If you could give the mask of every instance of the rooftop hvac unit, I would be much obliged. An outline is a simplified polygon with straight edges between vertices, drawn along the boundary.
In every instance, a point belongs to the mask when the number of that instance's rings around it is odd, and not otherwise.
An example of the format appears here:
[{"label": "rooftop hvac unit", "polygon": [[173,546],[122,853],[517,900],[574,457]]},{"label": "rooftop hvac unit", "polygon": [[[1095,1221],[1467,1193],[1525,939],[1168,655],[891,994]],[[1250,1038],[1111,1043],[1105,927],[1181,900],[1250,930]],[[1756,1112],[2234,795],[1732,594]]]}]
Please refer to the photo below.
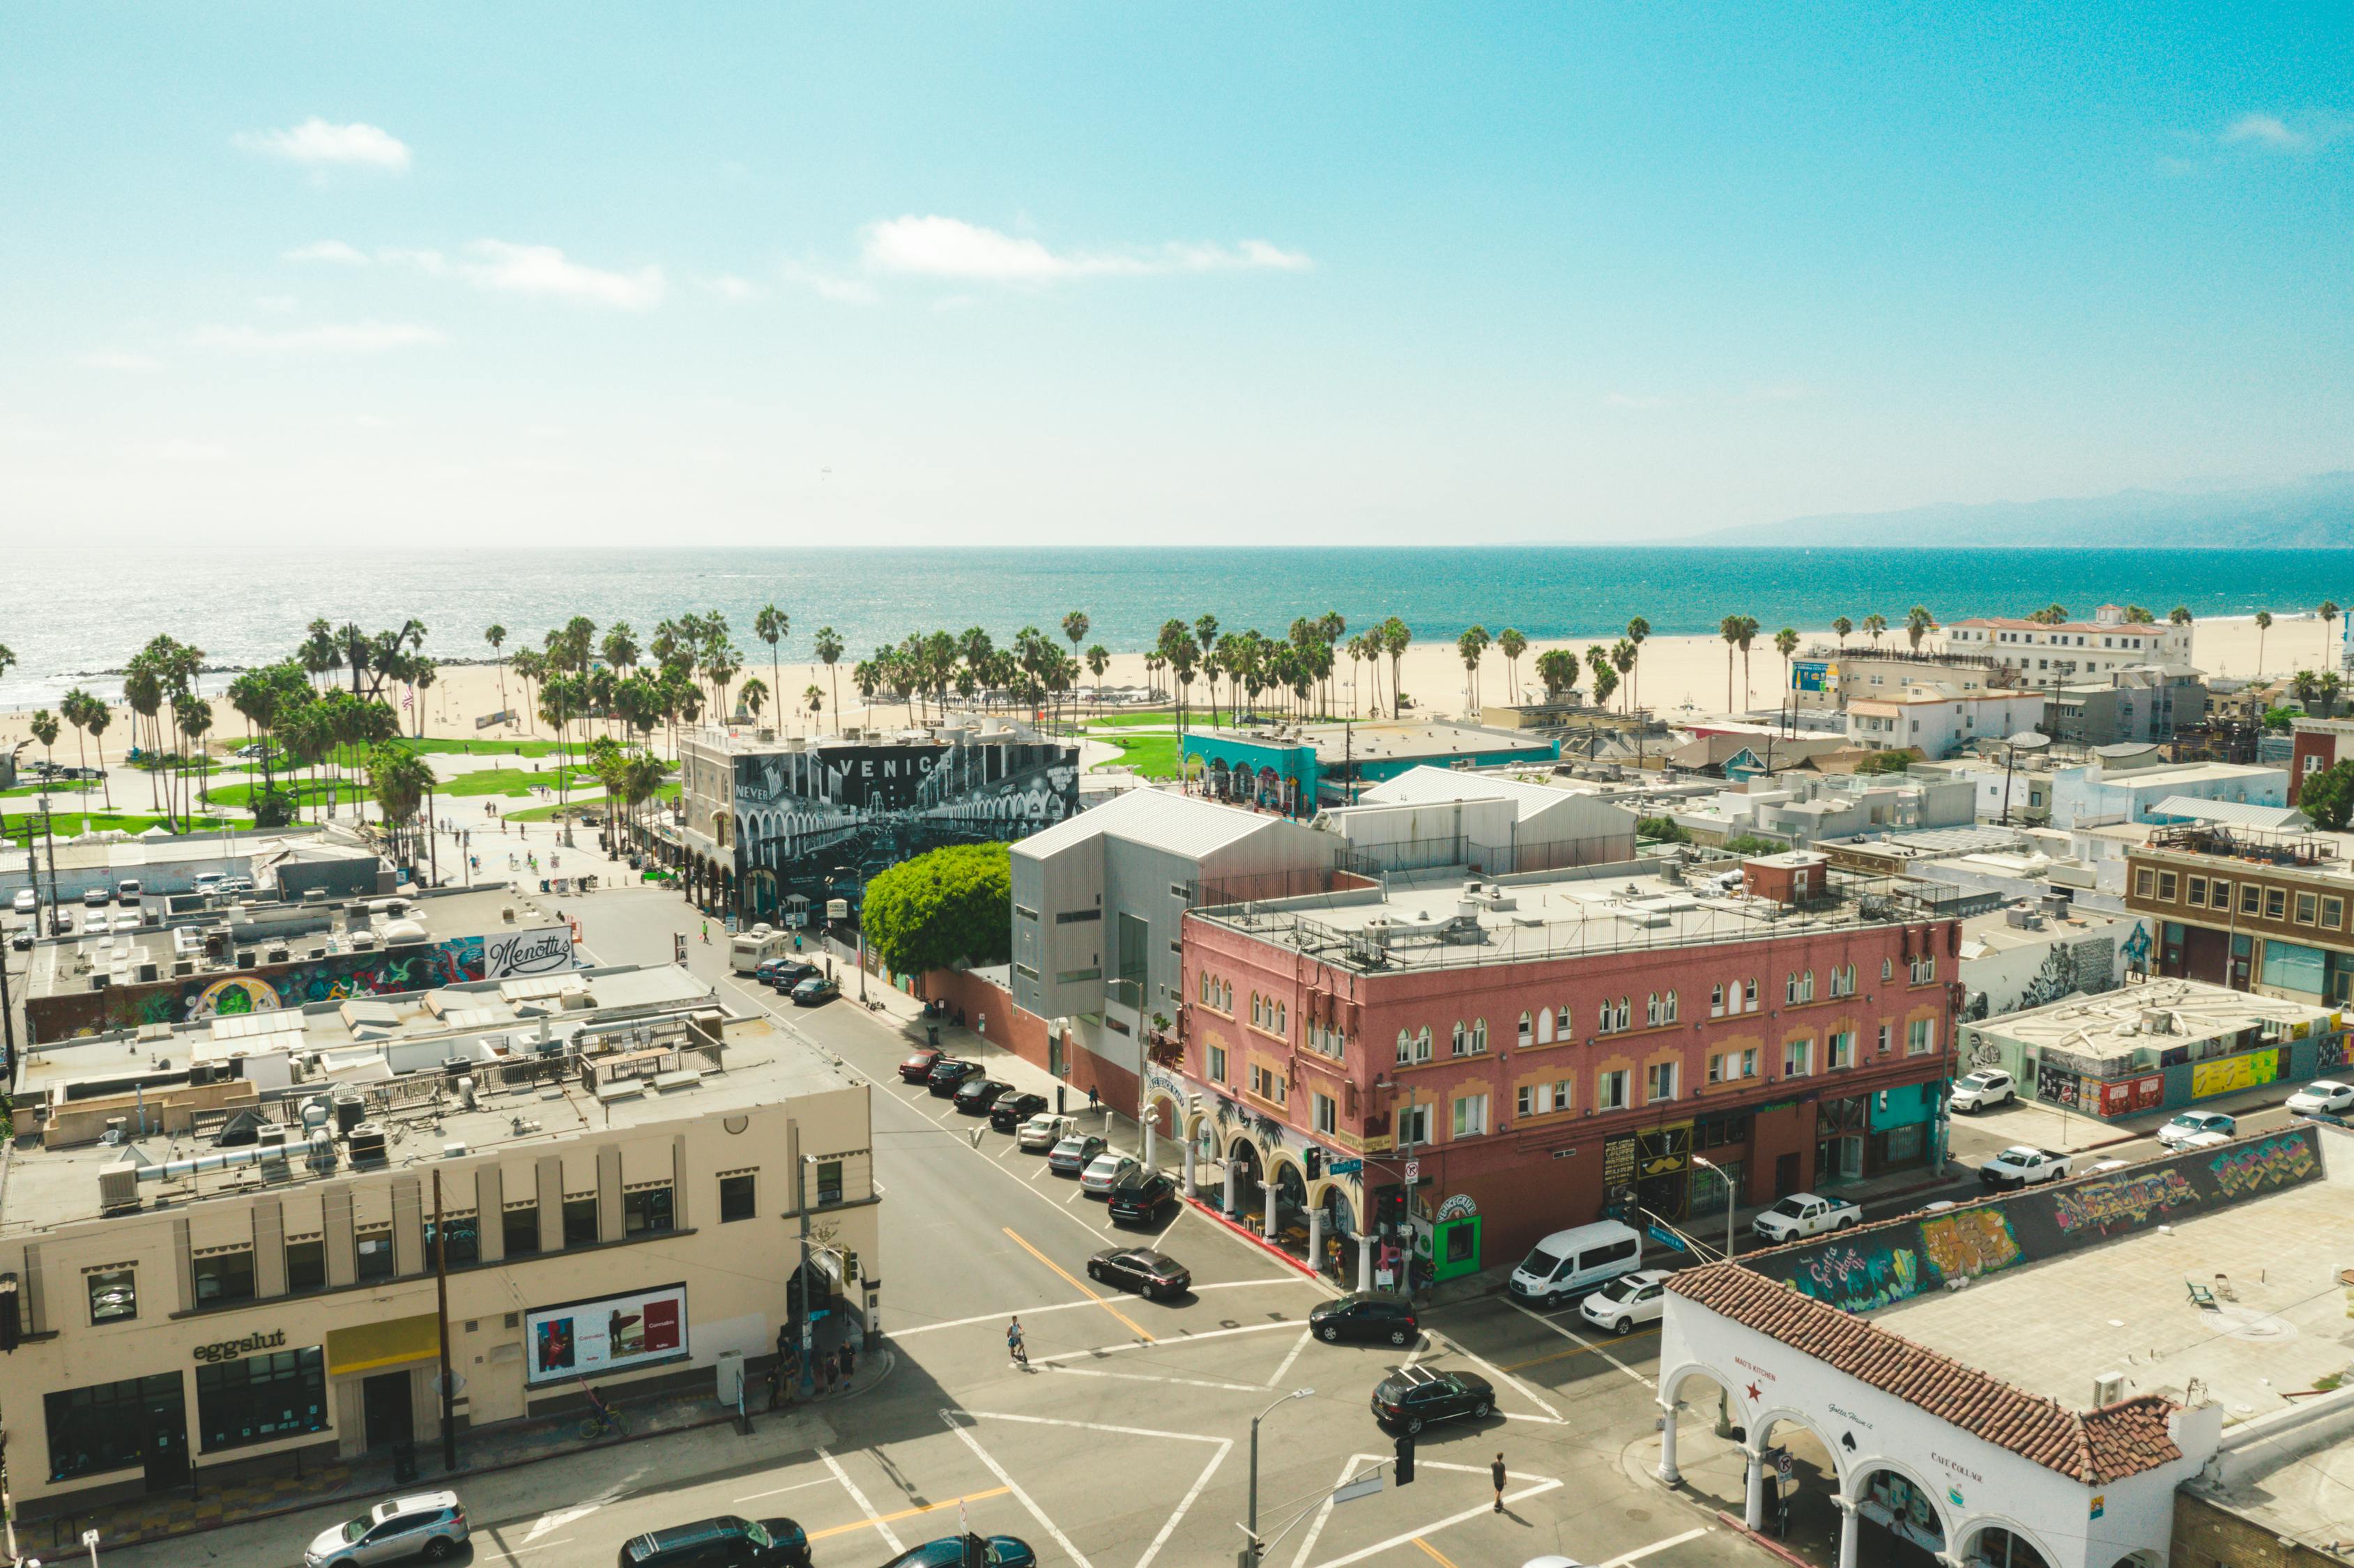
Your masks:
[{"label": "rooftop hvac unit", "polygon": [[2172,1033],[2172,1014],[2165,1009],[2147,1008],[2140,1011],[2139,1018],[2140,1028],[2143,1033],[2153,1034],[2165,1034]]},{"label": "rooftop hvac unit", "polygon": [[265,961],[271,964],[283,964],[290,960],[290,950],[283,947],[276,947],[266,949]]},{"label": "rooftop hvac unit", "polygon": [[256,953],[254,949],[238,949],[235,958],[236,967],[239,969],[252,969],[256,963]]},{"label": "rooftop hvac unit", "polygon": [[386,1135],[380,1127],[373,1123],[363,1123],[352,1129],[347,1141],[350,1158],[355,1165],[383,1163],[387,1158]]},{"label": "rooftop hvac unit", "polygon": [[349,935],[350,946],[356,950],[372,950],[376,945],[376,937],[375,932],[365,927],[352,929]]},{"label": "rooftop hvac unit", "polygon": [[327,901],[328,894],[324,888],[314,887],[304,890],[300,900],[305,905],[323,904]]},{"label": "rooftop hvac unit", "polygon": [[136,1165],[126,1162],[103,1169],[100,1173],[101,1210],[111,1213],[136,1209],[139,1205]]},{"label": "rooftop hvac unit", "polygon": [[106,973],[93,973],[90,978],[90,990],[94,991],[104,991],[111,985],[111,976]]},{"label": "rooftop hvac unit", "polygon": [[160,969],[158,964],[152,962],[143,962],[137,968],[137,979],[142,983],[153,983],[160,979]]},{"label": "rooftop hvac unit", "polygon": [[175,977],[185,977],[192,974],[195,969],[195,963],[192,959],[183,959],[175,961],[172,971]]},{"label": "rooftop hvac unit", "polygon": [[2126,1377],[2122,1372],[2110,1372],[2096,1374],[2094,1382],[2093,1406],[2097,1409],[2118,1404],[2126,1395]]}]

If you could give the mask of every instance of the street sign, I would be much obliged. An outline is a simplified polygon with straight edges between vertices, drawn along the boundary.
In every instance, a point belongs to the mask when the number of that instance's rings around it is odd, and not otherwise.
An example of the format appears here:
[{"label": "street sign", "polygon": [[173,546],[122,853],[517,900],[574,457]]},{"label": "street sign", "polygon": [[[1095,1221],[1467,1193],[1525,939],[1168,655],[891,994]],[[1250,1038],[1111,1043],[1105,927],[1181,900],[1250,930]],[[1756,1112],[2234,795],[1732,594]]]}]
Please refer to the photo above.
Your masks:
[{"label": "street sign", "polygon": [[1404,1162],[1404,1182],[1408,1185],[1416,1184],[1419,1179],[1419,1160],[1409,1160]]},{"label": "street sign", "polygon": [[1330,1162],[1327,1168],[1330,1172],[1336,1175],[1359,1173],[1363,1171],[1363,1161],[1359,1158],[1336,1158]]},{"label": "street sign", "polygon": [[1335,1489],[1331,1495],[1331,1500],[1336,1504],[1379,1493],[1383,1489],[1382,1474],[1377,1470],[1362,1478],[1349,1483]]}]

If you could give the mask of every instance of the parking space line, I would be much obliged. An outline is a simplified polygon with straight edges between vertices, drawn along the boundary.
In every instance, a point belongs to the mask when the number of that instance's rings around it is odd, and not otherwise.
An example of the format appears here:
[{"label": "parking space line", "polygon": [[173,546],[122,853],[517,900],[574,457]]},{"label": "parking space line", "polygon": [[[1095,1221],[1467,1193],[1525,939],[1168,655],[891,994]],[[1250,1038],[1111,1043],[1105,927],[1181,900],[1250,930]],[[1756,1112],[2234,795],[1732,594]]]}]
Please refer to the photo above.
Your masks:
[{"label": "parking space line", "polygon": [[[1319,1564],[1317,1568],[1343,1568],[1399,1548],[1423,1536],[1491,1512],[1493,1507],[1491,1503],[1477,1505],[1420,1528],[1409,1531],[1375,1544]],[[1564,1483],[1557,1479],[1547,1479],[1536,1485],[1506,1495],[1503,1499],[1507,1506],[1559,1489]]]},{"label": "parking space line", "polygon": [[1148,1568],[1183,1517],[1187,1513],[1233,1446],[1233,1439],[1225,1439],[1221,1443],[1176,1508],[1165,1521],[1135,1568]]},{"label": "parking space line", "polygon": [[1278,1387],[1310,1339],[1312,1330],[1303,1328],[1300,1337],[1272,1376],[1263,1385],[1270,1390]]},{"label": "parking space line", "polygon": [[[557,1546],[568,1544],[572,1538],[560,1538],[554,1541],[537,1542],[513,1548],[493,1544],[491,1550],[499,1556],[510,1562],[519,1559],[524,1553],[539,1552]],[[493,1560],[485,1558],[484,1563]]]},{"label": "parking space line", "polygon": [[1422,1537],[1417,1536],[1413,1539],[1413,1544],[1418,1547],[1445,1568],[1457,1568],[1457,1565]]},{"label": "parking space line", "polygon": [[1669,1549],[1709,1533],[1712,1527],[1702,1526],[1693,1528],[1677,1535],[1663,1539],[1609,1560],[1597,1568],[1622,1568],[1653,1553]]},{"label": "parking space line", "polygon": [[827,1449],[820,1447],[815,1450],[833,1478],[842,1485],[851,1499],[895,1555],[907,1549],[881,1515]]},{"label": "parking space line", "polygon": [[1527,1384],[1462,1346],[1460,1342],[1431,1331],[1429,1338],[1451,1347],[1456,1352],[1510,1384],[1559,1424],[1562,1420],[1559,1411],[1534,1393]]},{"label": "parking space line", "polygon": [[1657,1389],[1656,1380],[1648,1377],[1629,1367],[1601,1347],[1513,1300],[1508,1303],[1516,1310],[1540,1323],[1552,1331],[1597,1354],[1626,1375],[1648,1387]]},{"label": "parking space line", "polygon": [[944,1423],[1023,1506],[1079,1568],[1092,1568],[1088,1560],[1013,1478],[987,1451],[967,1427],[957,1419],[957,1413],[944,1409],[938,1412]]},{"label": "parking space line", "polygon": [[[1240,1334],[1298,1329],[1297,1322],[1278,1321],[1211,1330],[1200,1334],[1174,1335],[1168,1340],[1154,1341],[1157,1348],[1171,1349],[1188,1344]],[[1034,1364],[1095,1359],[1121,1351],[1144,1348],[1140,1345],[1122,1345],[1061,1352],[1050,1356],[1032,1358]]]},{"label": "parking space line", "polygon": [[899,1521],[974,1501],[1008,1495],[1009,1488],[1000,1487],[898,1511],[868,1520],[808,1532],[807,1539],[812,1541],[872,1529],[881,1531],[888,1541],[892,1539],[885,1526],[887,1521]]},{"label": "parking space line", "polygon": [[1260,1385],[1249,1385],[1207,1380],[1160,1375],[1114,1372],[1095,1369],[1085,1369],[1056,1364],[1053,1370],[1064,1375],[1091,1376],[1132,1381],[1141,1381],[1234,1392],[1260,1393]]},{"label": "parking space line", "polygon": [[[1509,1372],[1529,1367],[1590,1353],[1601,1353],[1601,1347],[1597,1345],[1578,1344],[1564,1350],[1504,1365],[1501,1370]],[[1636,1330],[1624,1338],[1632,1340],[1657,1332],[1656,1329]]]},{"label": "parking space line", "polygon": [[1190,1209],[1189,1205],[1180,1202],[1178,1209],[1178,1213],[1169,1224],[1154,1240],[1152,1244],[1153,1248],[1158,1250],[1170,1234],[1182,1224]]},{"label": "parking space line", "polygon": [[1060,1266],[1009,1227],[1002,1227],[1002,1233],[1047,1267],[1127,1327],[1144,1343],[1158,1343],[1156,1338],[1110,1303]]},{"label": "parking space line", "polygon": [[828,1476],[790,1486],[759,1492],[733,1499],[736,1503],[743,1503],[807,1489],[812,1487],[831,1484],[834,1478]]}]

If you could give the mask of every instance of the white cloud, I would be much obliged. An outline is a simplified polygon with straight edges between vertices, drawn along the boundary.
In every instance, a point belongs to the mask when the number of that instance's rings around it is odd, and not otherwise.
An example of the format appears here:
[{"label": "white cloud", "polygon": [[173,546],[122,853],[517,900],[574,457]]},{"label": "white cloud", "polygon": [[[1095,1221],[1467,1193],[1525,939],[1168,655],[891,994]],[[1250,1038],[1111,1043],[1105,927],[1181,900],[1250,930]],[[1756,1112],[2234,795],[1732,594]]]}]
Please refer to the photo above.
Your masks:
[{"label": "white cloud", "polygon": [[219,462],[228,456],[226,449],[217,445],[175,438],[153,450],[153,456],[163,461],[183,462]]},{"label": "white cloud", "polygon": [[336,125],[314,116],[290,129],[239,133],[233,140],[239,147],[314,167],[343,165],[371,167],[397,173],[406,172],[411,160],[408,146],[379,127],[363,122]]},{"label": "white cloud", "polygon": [[450,270],[441,251],[427,249],[407,249],[388,248],[378,250],[376,259],[385,265],[410,267],[432,276],[445,276]]},{"label": "white cloud", "polygon": [[1669,407],[1670,399],[1663,396],[1633,394],[1614,390],[1606,395],[1604,400],[1606,407],[1628,409],[1655,409]]},{"label": "white cloud", "polygon": [[[457,262],[451,270],[485,290],[632,310],[649,309],[663,297],[666,284],[661,268],[652,265],[631,273],[604,270],[569,260],[557,247],[517,244],[486,238],[469,245],[468,253],[476,260]],[[417,253],[431,262],[419,261],[429,272],[440,269],[438,253]]]},{"label": "white cloud", "polygon": [[295,296],[285,294],[257,296],[254,302],[258,309],[277,313],[292,312],[300,303]]},{"label": "white cloud", "polygon": [[353,246],[337,239],[324,239],[289,250],[282,255],[285,260],[300,263],[329,263],[345,265],[366,265],[367,257]]},{"label": "white cloud", "polygon": [[146,372],[161,368],[163,362],[149,355],[122,350],[98,350],[80,355],[77,362],[87,368],[131,372]]},{"label": "white cloud", "polygon": [[868,304],[875,302],[878,296],[872,285],[861,280],[839,277],[816,269],[787,263],[781,270],[781,275],[788,282],[807,288],[822,298],[838,303]]},{"label": "white cloud", "polygon": [[320,354],[362,355],[441,343],[445,337],[438,329],[426,325],[365,321],[352,323],[323,323],[313,326],[273,331],[247,326],[211,326],[199,329],[191,339],[199,346],[264,355]]},{"label": "white cloud", "polygon": [[766,297],[769,290],[752,281],[734,274],[722,274],[702,280],[701,286],[716,297],[730,302],[743,302]]},{"label": "white cloud", "polygon": [[904,275],[1009,283],[1039,283],[1090,276],[1129,276],[1239,270],[1305,270],[1313,265],[1308,256],[1250,238],[1232,247],[1204,243],[1175,243],[1101,252],[1055,251],[1035,239],[1018,238],[949,217],[904,217],[870,225],[862,232],[864,260],[872,270]]},{"label": "white cloud", "polygon": [[2232,122],[2221,134],[2225,143],[2253,143],[2270,150],[2288,152],[2304,151],[2313,146],[2313,137],[2294,129],[2277,116],[2261,113],[2248,113]]}]

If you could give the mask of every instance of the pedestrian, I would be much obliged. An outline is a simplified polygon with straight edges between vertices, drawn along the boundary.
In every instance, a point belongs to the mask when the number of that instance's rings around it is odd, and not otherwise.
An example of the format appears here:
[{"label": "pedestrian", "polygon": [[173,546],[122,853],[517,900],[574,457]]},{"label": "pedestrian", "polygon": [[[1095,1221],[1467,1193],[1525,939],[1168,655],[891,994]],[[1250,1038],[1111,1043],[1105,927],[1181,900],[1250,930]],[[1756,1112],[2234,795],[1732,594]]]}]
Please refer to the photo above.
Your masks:
[{"label": "pedestrian", "polygon": [[709,945],[709,921],[705,919],[701,922],[700,930],[700,939],[703,945]]},{"label": "pedestrian", "polygon": [[773,1362],[766,1374],[768,1396],[768,1411],[774,1412],[779,1408],[781,1397],[782,1375],[781,1362]]},{"label": "pedestrian", "polygon": [[1028,1365],[1023,1332],[1016,1316],[1011,1319],[1006,1334],[1010,1355],[1015,1363],[1027,1371]]},{"label": "pedestrian", "polygon": [[832,1358],[823,1358],[820,1360],[819,1368],[822,1395],[830,1396],[835,1392],[836,1366]]},{"label": "pedestrian", "polygon": [[1491,1465],[1490,1471],[1495,1494],[1494,1511],[1500,1513],[1503,1511],[1503,1495],[1507,1476],[1503,1454],[1499,1452]]},{"label": "pedestrian", "polygon": [[854,1375],[855,1361],[855,1352],[852,1344],[845,1340],[839,1352],[840,1368],[843,1383],[846,1388]]},{"label": "pedestrian", "polygon": [[1096,1111],[1098,1107],[1098,1090],[1094,1085],[1090,1085],[1087,1090],[1089,1108],[1091,1113]]}]

